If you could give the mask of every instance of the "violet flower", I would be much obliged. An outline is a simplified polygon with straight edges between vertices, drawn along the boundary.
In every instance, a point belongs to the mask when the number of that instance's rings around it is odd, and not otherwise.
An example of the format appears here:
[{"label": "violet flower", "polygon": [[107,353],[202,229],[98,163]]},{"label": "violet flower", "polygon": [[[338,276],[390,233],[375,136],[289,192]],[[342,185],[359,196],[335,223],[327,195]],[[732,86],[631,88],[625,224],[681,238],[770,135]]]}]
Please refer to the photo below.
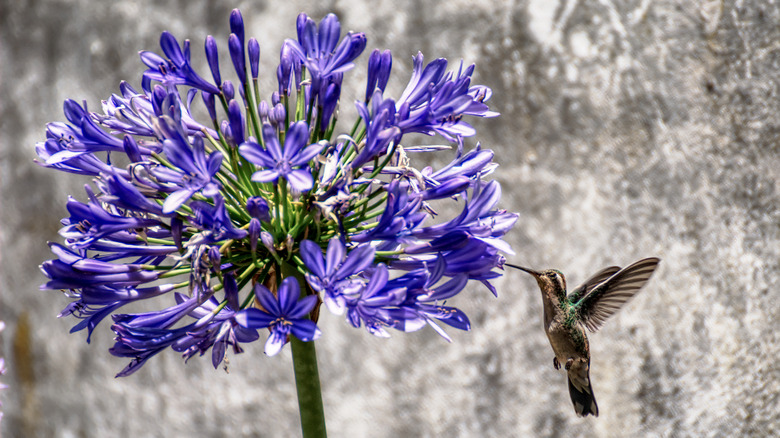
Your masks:
[{"label": "violet flower", "polygon": [[317,295],[309,295],[299,300],[300,292],[300,287],[295,277],[287,277],[283,281],[278,290],[277,296],[264,286],[259,284],[255,285],[255,295],[262,308],[249,308],[241,311],[235,317],[240,326],[250,329],[270,328],[270,334],[265,345],[265,353],[270,356],[276,355],[287,341],[289,335],[291,334],[303,341],[310,341],[318,339],[321,334],[315,323],[306,317],[310,313],[317,303]]},{"label": "violet flower", "polygon": [[308,164],[323,148],[322,144],[307,145],[309,134],[309,128],[305,122],[301,121],[291,125],[286,135],[283,148],[281,149],[276,131],[271,125],[263,125],[263,139],[265,143],[266,150],[256,143],[250,142],[243,144],[239,149],[242,156],[252,163],[266,168],[266,170],[259,170],[252,175],[252,181],[259,182],[273,182],[282,177],[290,183],[291,187],[301,192],[309,190],[313,185],[313,181]]},{"label": "violet flower", "polygon": [[[421,53],[415,56],[412,72],[392,72],[408,76],[405,92],[395,97],[386,89],[393,65],[390,51],[370,53],[363,101],[357,103],[359,118],[353,131],[344,132],[336,118],[351,69],[366,47],[366,35],[355,31],[343,34],[337,16],[330,14],[318,23],[302,13],[295,24],[297,39],[285,41],[279,52],[278,87],[263,91],[259,86],[260,39],[247,36],[242,15],[236,9],[229,17],[230,35],[224,42],[207,35],[203,47],[208,71],[198,72],[190,61],[191,44],[164,31],[160,39],[161,53],[140,52],[145,67],[138,90],[124,81],[96,112],[72,99],[64,103],[65,122],[51,122],[36,149],[38,165],[87,177],[84,195],[67,198],[68,217],[62,220],[61,243],[49,243],[54,257],[41,265],[48,290],[63,290],[69,302],[59,316],[76,318],[71,331],[86,330],[86,340],[107,319],[116,335],[111,354],[130,359],[120,376],[132,375],[156,355],[170,348],[185,359],[210,353],[214,368],[261,337],[258,328],[270,329],[265,352],[273,356],[290,340],[294,357],[319,336],[320,303],[354,327],[364,327],[378,337],[430,327],[449,341],[443,327],[470,330],[469,318],[455,306],[460,292],[477,283],[496,293],[491,281],[500,276],[505,254],[512,251],[503,239],[518,217],[500,208],[500,183],[487,179],[497,166],[492,151],[479,145],[470,149],[463,140],[476,134],[468,119],[498,115],[487,106],[491,89],[472,83],[473,65],[449,70],[446,59],[425,62]],[[444,167],[414,168],[414,152],[429,151],[446,156]],[[409,132],[436,135],[452,149],[407,144]],[[146,300],[154,311],[124,314],[127,305]],[[230,66],[220,66],[219,50],[228,50]],[[436,212],[452,205],[460,212],[449,216]]]}]

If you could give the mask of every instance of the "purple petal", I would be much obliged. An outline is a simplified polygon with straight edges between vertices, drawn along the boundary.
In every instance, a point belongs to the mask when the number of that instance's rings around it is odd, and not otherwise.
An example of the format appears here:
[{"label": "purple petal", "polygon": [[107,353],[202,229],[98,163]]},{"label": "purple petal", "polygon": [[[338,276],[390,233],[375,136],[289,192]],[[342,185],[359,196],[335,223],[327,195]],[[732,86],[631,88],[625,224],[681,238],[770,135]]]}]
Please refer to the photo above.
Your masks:
[{"label": "purple petal", "polygon": [[279,173],[275,170],[262,170],[256,172],[252,175],[251,180],[257,182],[270,182],[275,181],[279,178]]},{"label": "purple petal", "polygon": [[282,310],[277,299],[270,290],[269,290],[264,286],[258,283],[255,287],[255,293],[256,297],[260,304],[265,310],[269,315],[276,317],[282,315]]},{"label": "purple petal", "polygon": [[285,343],[286,343],[287,337],[286,333],[281,333],[276,330],[272,331],[267,340],[264,349],[265,354],[269,356],[273,356],[280,352]]},{"label": "purple petal", "polygon": [[434,291],[428,295],[419,296],[417,300],[434,301],[438,301],[445,300],[454,296],[464,289],[468,281],[468,275],[464,273],[465,274],[460,274],[454,277],[443,285],[436,287]]},{"label": "purple petal", "polygon": [[320,143],[316,143],[309,146],[299,153],[290,161],[293,166],[299,166],[304,165],[310,162],[326,145]]},{"label": "purple petal", "polygon": [[309,131],[307,124],[302,120],[291,125],[287,133],[285,138],[283,156],[289,159],[291,159],[296,156],[298,152],[304,144],[308,143]]},{"label": "purple petal", "polygon": [[141,59],[143,63],[152,69],[158,69],[161,64],[167,64],[166,60],[153,52],[147,51],[141,51],[139,54]]},{"label": "purple petal", "polygon": [[298,16],[297,23],[298,38],[300,45],[307,52],[303,55],[307,57],[312,57],[316,56],[317,48],[317,27],[315,22],[303,13]]},{"label": "purple petal", "polygon": [[[276,129],[272,126],[268,124],[264,124],[262,133],[265,144],[266,149],[273,159],[275,163],[281,161],[283,157],[283,155],[276,132]],[[285,140],[285,145],[287,144],[287,140]],[[289,132],[288,137],[289,139]]]},{"label": "purple petal", "polygon": [[234,317],[237,323],[242,327],[254,329],[259,329],[269,327],[271,323],[275,320],[275,317],[255,308],[248,308],[236,313]]},{"label": "purple petal", "polygon": [[346,309],[346,302],[345,298],[341,295],[336,295],[326,294],[324,298],[324,302],[326,306],[330,312],[336,315],[343,315]]},{"label": "purple petal", "polygon": [[309,342],[320,338],[321,332],[313,321],[303,319],[305,320],[299,320],[294,323],[291,328],[291,332],[299,339],[305,342]]},{"label": "purple petal", "polygon": [[318,48],[321,53],[331,53],[335,48],[340,35],[340,24],[336,15],[329,13],[326,17],[321,20],[318,33]]},{"label": "purple petal", "polygon": [[295,308],[285,314],[289,319],[305,318],[307,314],[313,310],[317,303],[319,299],[317,295],[308,295],[295,303]]},{"label": "purple petal", "polygon": [[278,290],[278,300],[281,310],[281,315],[287,316],[294,310],[300,296],[300,287],[296,277],[287,277],[282,282]]},{"label": "purple petal", "polygon": [[183,189],[172,193],[165,199],[162,210],[164,214],[172,213],[193,196],[193,194],[198,190],[194,189]]},{"label": "purple petal", "polygon": [[[301,192],[307,191],[313,187],[313,179],[311,175],[308,170],[297,169],[299,170],[294,170],[285,176],[289,182],[293,188]],[[255,180],[254,175],[252,180]]]},{"label": "purple petal", "polygon": [[326,256],[326,271],[329,275],[334,273],[344,259],[346,252],[346,248],[339,238],[332,238],[328,245]]},{"label": "purple petal", "polygon": [[165,30],[161,35],[160,42],[160,46],[167,57],[172,61],[174,65],[179,66],[185,64],[186,60],[176,39],[172,34]]},{"label": "purple petal", "polygon": [[324,260],[322,255],[322,251],[319,245],[310,240],[303,240],[300,244],[300,253],[307,268],[317,277],[324,278],[327,276],[324,264]]},{"label": "purple petal", "polygon": [[375,248],[369,245],[361,245],[350,252],[348,256],[335,275],[335,279],[340,280],[352,275],[360,273],[374,262],[374,258]]},{"label": "purple petal", "polygon": [[210,176],[214,175],[218,172],[222,162],[223,156],[221,152],[215,151],[208,157],[207,166],[207,171]]},{"label": "purple petal", "polygon": [[266,167],[274,167],[276,162],[270,154],[262,149],[262,148],[259,144],[249,141],[251,142],[246,142],[239,146],[239,153],[246,159],[252,163],[255,164]]}]

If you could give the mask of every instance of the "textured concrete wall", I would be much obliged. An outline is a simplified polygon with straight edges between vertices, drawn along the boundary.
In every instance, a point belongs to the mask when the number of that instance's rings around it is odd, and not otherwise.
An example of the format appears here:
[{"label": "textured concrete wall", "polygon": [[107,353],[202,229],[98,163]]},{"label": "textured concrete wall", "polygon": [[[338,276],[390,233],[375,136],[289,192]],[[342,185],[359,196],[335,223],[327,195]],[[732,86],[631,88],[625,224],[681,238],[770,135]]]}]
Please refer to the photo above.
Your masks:
[{"label": "textured concrete wall", "polygon": [[[521,213],[510,239],[518,254],[511,261],[532,267],[560,267],[574,284],[607,264],[627,264],[643,256],[659,255],[664,261],[649,286],[592,338],[592,377],[602,416],[583,420],[573,415],[563,373],[552,369],[552,353],[541,328],[541,301],[533,279],[513,271],[499,281],[499,299],[476,287],[455,300],[472,318],[470,333],[452,333],[455,342],[449,345],[429,330],[382,340],[352,328],[328,313],[320,321],[325,334],[318,346],[329,430],[332,436],[777,436],[780,432],[780,315],[778,265],[780,258],[780,99],[780,11],[776,1],[540,0],[493,2],[386,2],[385,7],[357,1],[303,2],[103,2],[80,0],[0,1],[0,317],[10,325],[2,334],[2,354],[9,360],[2,437],[208,436],[296,436],[299,432],[289,352],[267,359],[259,342],[231,360],[230,374],[212,368],[209,360],[195,358],[186,365],[171,351],[158,356],[131,378],[113,379],[126,362],[107,354],[112,335],[106,324],[87,346],[82,335],[67,335],[71,323],[54,317],[68,301],[56,293],[37,290],[43,279],[36,266],[50,256],[44,242],[55,239],[67,192],[82,193],[83,178],[40,169],[32,164],[34,143],[44,137],[44,123],[59,119],[64,98],[84,99],[94,108],[125,79],[137,85],[143,68],[136,54],[139,49],[156,49],[160,31],[167,29],[199,48],[207,33],[226,39],[229,10],[241,7],[250,34],[260,39],[268,72],[283,38],[294,36],[294,18],[300,10],[319,18],[330,10],[340,15],[344,28],[366,31],[370,47],[391,48],[396,58],[393,87],[399,92],[414,53],[478,63],[477,80],[494,88],[493,105],[503,116],[478,123],[482,143],[496,150],[505,208]],[[359,67],[348,82],[360,90],[364,68]]]}]

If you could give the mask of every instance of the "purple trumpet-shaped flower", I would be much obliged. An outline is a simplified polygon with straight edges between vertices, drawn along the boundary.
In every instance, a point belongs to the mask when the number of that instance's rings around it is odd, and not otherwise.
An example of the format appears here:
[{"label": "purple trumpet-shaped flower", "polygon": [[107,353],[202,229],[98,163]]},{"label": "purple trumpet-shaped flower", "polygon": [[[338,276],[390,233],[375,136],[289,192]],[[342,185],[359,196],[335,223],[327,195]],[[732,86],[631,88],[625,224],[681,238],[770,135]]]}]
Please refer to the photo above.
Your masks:
[{"label": "purple trumpet-shaped flower", "polygon": [[150,91],[151,81],[157,81],[166,86],[187,85],[214,94],[219,94],[219,89],[198,75],[190,64],[190,41],[184,41],[184,51],[179,47],[179,43],[173,35],[166,31],[160,37],[160,47],[168,60],[154,53],[145,51],[141,52],[141,60],[149,69],[144,72],[143,85],[144,90]]},{"label": "purple trumpet-shaped flower", "polygon": [[333,14],[329,14],[320,22],[319,29],[314,21],[305,14],[300,14],[297,21],[298,41],[287,40],[285,44],[297,58],[298,62],[303,63],[311,74],[311,82],[312,98],[320,92],[322,83],[326,80],[349,70],[354,66],[353,62],[362,52],[367,44],[365,34],[350,32],[339,42],[341,28],[338,18]]},{"label": "purple trumpet-shaped flower", "polygon": [[104,209],[95,196],[91,195],[89,203],[82,203],[70,197],[67,203],[67,209],[71,216],[63,221],[64,226],[60,231],[60,235],[69,241],[72,248],[77,249],[86,248],[98,240],[120,231],[131,230],[140,228],[157,226],[161,224],[158,220],[140,217],[125,216],[113,213]]},{"label": "purple trumpet-shaped flower", "polygon": [[314,309],[318,299],[316,295],[307,296],[299,300],[300,288],[297,280],[293,277],[287,277],[282,282],[276,296],[264,286],[260,284],[255,285],[255,295],[262,309],[254,308],[245,309],[237,313],[235,318],[239,325],[246,328],[253,329],[269,328],[271,333],[265,345],[265,353],[270,356],[277,354],[285,344],[290,333],[305,342],[316,340],[321,334],[315,323],[306,317]]},{"label": "purple trumpet-shaped flower", "polygon": [[345,245],[338,238],[334,238],[329,241],[325,259],[323,257],[321,248],[313,241],[305,240],[300,243],[301,256],[306,266],[310,271],[306,276],[307,281],[313,290],[323,294],[323,301],[331,312],[339,315],[343,314],[346,306],[345,293],[354,287],[354,282],[347,280],[348,278],[359,274],[373,264],[375,249],[367,245],[358,246],[347,254]]},{"label": "purple trumpet-shaped flower", "polygon": [[495,209],[501,195],[500,185],[495,181],[491,181],[475,193],[464,208],[460,215],[448,222],[415,230],[413,234],[417,237],[424,238],[431,238],[443,235],[452,231],[459,230],[467,231],[471,235],[479,238],[505,252],[511,253],[511,248],[500,239],[514,224],[518,218],[517,214]]},{"label": "purple trumpet-shaped flower", "polygon": [[498,113],[491,111],[484,102],[490,98],[492,91],[484,86],[470,87],[474,64],[463,70],[461,65],[456,75],[446,72],[447,63],[446,59],[436,59],[423,68],[423,54],[419,53],[414,59],[414,71],[411,79],[404,92],[396,103],[399,115],[398,127],[404,132],[438,133],[447,138],[458,136],[473,136],[476,132],[473,127],[463,120],[461,116],[468,115],[483,117],[496,117]]},{"label": "purple trumpet-shaped flower", "polygon": [[356,168],[374,159],[391,152],[388,150],[390,145],[399,143],[403,133],[400,128],[396,125],[396,112],[395,103],[390,99],[383,99],[382,94],[380,90],[376,90],[371,101],[371,112],[365,102],[356,102],[358,113],[367,125],[366,138],[366,145],[354,159],[352,165]]},{"label": "purple trumpet-shaped flower", "polygon": [[[120,152],[124,150],[123,141],[102,130],[95,121],[91,118],[86,110],[73,100],[66,100],[63,106],[66,117],[73,125],[58,122],[50,123],[47,127],[47,137],[60,140],[67,144],[67,150],[71,153],[62,152],[53,159],[61,160],[85,153],[107,151],[113,151]],[[149,153],[148,148],[145,153]]]},{"label": "purple trumpet-shaped flower", "polygon": [[[131,85],[123,81],[120,84],[120,95],[114,94],[108,99],[102,102],[104,114],[91,113],[91,115],[99,124],[117,132],[127,135],[153,136],[154,134],[151,123],[151,118],[155,115],[155,109],[149,97],[144,93],[136,91]],[[189,116],[185,118],[189,121],[194,122]]]},{"label": "purple trumpet-shaped flower", "polygon": [[389,265],[396,269],[410,271],[418,269],[425,269],[433,263],[437,257],[443,257],[447,263],[444,275],[452,277],[461,274],[467,274],[469,279],[482,281],[495,296],[497,292],[488,281],[501,275],[491,270],[497,266],[503,265],[505,259],[495,247],[462,231],[456,231],[433,240],[428,243],[409,247],[406,251],[414,257],[390,261]]},{"label": "purple trumpet-shaped flower", "polygon": [[494,155],[493,151],[482,149],[478,143],[476,149],[465,154],[460,155],[448,165],[434,173],[429,167],[422,170],[423,175],[430,180],[440,184],[452,178],[466,177],[472,180],[477,180],[493,172],[498,165],[492,162]]},{"label": "purple trumpet-shaped flower", "polygon": [[397,179],[385,187],[387,193],[387,202],[384,210],[376,226],[367,231],[358,233],[352,236],[353,240],[357,242],[379,241],[378,250],[392,250],[401,244],[409,241],[412,233],[426,218],[427,214],[421,211],[422,199],[420,195],[406,192]]},{"label": "purple trumpet-shaped flower", "polygon": [[263,150],[261,146],[251,141],[243,144],[239,149],[242,156],[252,163],[265,168],[256,172],[252,175],[252,181],[261,182],[274,182],[280,177],[285,178],[293,188],[301,192],[311,189],[313,185],[313,181],[310,170],[304,166],[321,151],[324,146],[320,144],[314,144],[304,147],[308,143],[309,131],[306,122],[300,121],[291,125],[286,135],[283,149],[281,148],[274,128],[269,125],[263,125],[263,138],[267,149]]},{"label": "purple trumpet-shaped flower", "polygon": [[72,315],[82,320],[70,329],[71,334],[87,327],[88,333],[86,340],[89,344],[94,329],[104,318],[126,304],[151,298],[168,293],[174,289],[172,285],[153,286],[144,288],[136,288],[127,286],[118,288],[107,285],[83,287],[75,296],[79,297],[78,301],[71,302],[58,316],[62,317]]},{"label": "purple trumpet-shaped flower", "polygon": [[398,307],[405,299],[405,287],[388,288],[389,271],[385,264],[380,263],[374,271],[368,282],[354,297],[350,297],[347,301],[347,310],[346,317],[348,322],[358,329],[363,324],[369,332],[376,336],[385,338],[390,336],[386,329],[397,324],[390,312]]},{"label": "purple trumpet-shaped flower", "polygon": [[393,139],[398,140],[402,134],[416,132],[432,135],[438,133],[448,140],[452,141],[460,137],[473,136],[477,131],[462,118],[467,115],[482,117],[496,117],[498,113],[491,111],[484,102],[490,98],[492,92],[489,88],[481,86],[470,86],[474,66],[459,70],[456,75],[446,71],[447,63],[446,59],[436,59],[423,68],[423,55],[419,53],[414,59],[414,72],[402,96],[396,101],[382,97],[381,90],[376,90],[371,98],[372,112],[363,101],[357,103],[359,113],[368,125],[368,143],[372,151],[381,152],[381,147],[372,145],[378,142],[379,134],[393,127],[401,131]]},{"label": "purple trumpet-shaped flower", "polygon": [[156,127],[167,137],[163,141],[163,149],[169,162],[174,165],[177,169],[160,166],[156,167],[150,171],[159,181],[171,184],[174,191],[166,197],[162,210],[163,214],[172,213],[187,201],[196,193],[201,192],[204,196],[213,197],[219,193],[220,185],[214,178],[220,167],[223,157],[222,153],[218,151],[206,155],[204,143],[202,137],[194,137],[191,145],[187,139],[176,126],[170,118],[164,116],[156,119]]},{"label": "purple trumpet-shaped flower", "polygon": [[216,243],[226,239],[242,239],[248,235],[247,231],[235,227],[224,205],[224,199],[220,196],[216,196],[214,205],[200,201],[193,201],[190,205],[194,212],[193,222],[197,224],[204,232],[205,239],[202,243]]},{"label": "purple trumpet-shaped flower", "polygon": [[[203,355],[210,347],[212,351],[212,364],[216,369],[225,358],[228,346],[232,347],[234,354],[238,354],[244,352],[239,344],[252,342],[260,338],[257,330],[243,327],[238,324],[235,318],[236,313],[234,309],[238,308],[237,300],[231,298],[226,289],[226,299],[228,304],[219,310],[219,301],[213,296],[187,315],[199,321],[208,321],[208,323],[200,326],[198,330],[192,330],[185,336],[176,341],[171,347],[175,351],[182,352],[185,360],[197,353]],[[180,293],[176,297],[178,302],[183,302],[185,298]],[[237,289],[230,293],[238,294]]]},{"label": "purple trumpet-shaped flower", "polygon": [[140,53],[142,62],[150,68],[143,73],[143,88],[149,92],[152,79],[166,86],[187,85],[214,94],[219,94],[220,90],[197,74],[191,66],[190,61],[189,41],[185,41],[183,52],[175,37],[165,30],[160,37],[160,45],[167,60],[152,52],[144,51]]},{"label": "purple trumpet-shaped flower", "polygon": [[156,214],[162,214],[162,207],[145,196],[137,186],[133,184],[119,172],[115,171],[113,174],[103,173],[100,174],[100,179],[96,181],[96,185],[104,195],[101,197],[101,201],[114,205],[116,207],[128,210]]},{"label": "purple trumpet-shaped flower", "polygon": [[447,300],[462,291],[468,281],[467,275],[462,273],[456,275],[443,283],[439,284],[446,272],[446,262],[444,256],[439,256],[433,264],[426,267],[429,269],[418,269],[388,282],[387,287],[391,288],[402,286],[406,288],[405,300],[398,306],[399,310],[391,312],[395,320],[394,328],[405,332],[418,330],[426,324],[430,326],[446,340],[451,341],[450,337],[435,323],[434,319],[464,331],[470,330],[470,324],[467,316],[457,308],[446,306],[438,302]]},{"label": "purple trumpet-shaped flower", "polygon": [[117,287],[131,287],[156,280],[160,276],[158,272],[144,270],[143,266],[134,264],[115,264],[82,256],[56,243],[49,243],[50,249],[60,258],[44,262],[41,266],[41,271],[51,280],[40,288],[45,289],[78,289],[88,287],[94,287],[106,285]]},{"label": "purple trumpet-shaped flower", "polygon": [[91,153],[82,153],[74,154],[68,149],[68,145],[66,141],[60,141],[53,139],[49,139],[36,145],[36,153],[38,157],[35,161],[39,165],[67,172],[91,176],[96,176],[102,173],[110,173],[114,172],[123,173],[127,173],[123,170],[117,169],[106,163]]},{"label": "purple trumpet-shaped flower", "polygon": [[[222,362],[227,345],[232,345],[236,354],[242,351],[238,343],[255,341],[259,336],[256,330],[240,327],[235,320],[236,313],[228,306],[218,310],[218,302],[213,298],[200,294],[192,297],[176,294],[177,305],[163,311],[123,315],[114,315],[115,324],[111,327],[116,334],[115,345],[109,350],[114,356],[134,358],[116,377],[126,376],[135,372],[150,358],[169,347],[175,351],[182,352],[186,359],[197,353],[202,354],[210,348],[215,347],[212,351],[212,364],[216,367]],[[195,322],[178,328],[172,327],[185,317],[195,318]]]}]

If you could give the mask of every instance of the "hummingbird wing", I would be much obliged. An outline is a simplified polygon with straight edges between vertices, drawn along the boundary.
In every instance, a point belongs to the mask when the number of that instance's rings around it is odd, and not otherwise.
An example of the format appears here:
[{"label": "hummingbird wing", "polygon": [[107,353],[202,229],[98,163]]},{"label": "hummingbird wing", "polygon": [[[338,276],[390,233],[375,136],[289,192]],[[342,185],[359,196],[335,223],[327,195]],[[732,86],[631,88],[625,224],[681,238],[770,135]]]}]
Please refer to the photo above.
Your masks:
[{"label": "hummingbird wing", "polygon": [[621,270],[593,288],[574,305],[579,308],[581,321],[591,332],[597,331],[610,316],[614,314],[617,310],[637,293],[647,282],[660,262],[658,258],[652,257],[640,260]]},{"label": "hummingbird wing", "polygon": [[616,266],[611,266],[601,270],[569,293],[568,298],[570,302],[575,303],[578,301],[597,285],[603,282],[620,270],[620,267]]}]

